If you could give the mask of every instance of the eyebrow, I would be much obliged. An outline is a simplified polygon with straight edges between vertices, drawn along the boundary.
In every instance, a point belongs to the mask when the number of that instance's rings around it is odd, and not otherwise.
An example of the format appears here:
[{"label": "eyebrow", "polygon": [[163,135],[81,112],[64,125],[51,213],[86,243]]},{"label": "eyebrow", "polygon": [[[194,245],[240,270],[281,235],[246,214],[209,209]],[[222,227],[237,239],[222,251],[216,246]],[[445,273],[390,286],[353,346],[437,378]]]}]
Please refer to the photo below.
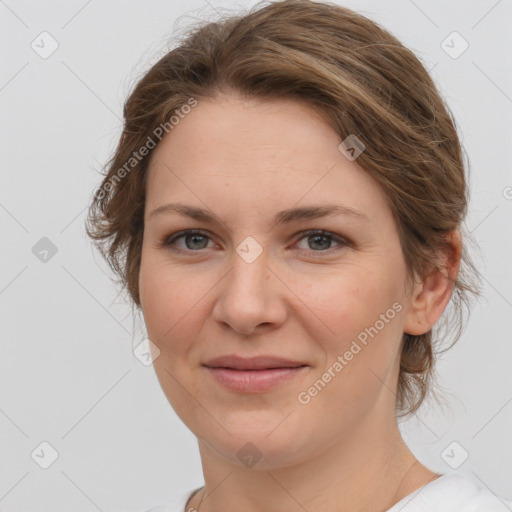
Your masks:
[{"label": "eyebrow", "polygon": [[[274,224],[277,225],[303,220],[316,219],[328,216],[346,216],[369,222],[369,218],[362,212],[350,207],[336,204],[329,204],[325,205],[317,205],[293,208],[281,211],[274,217]],[[198,221],[214,223],[213,222],[225,223],[217,216],[205,209],[179,203],[168,203],[154,209],[149,215],[148,220],[158,215],[170,213],[176,213],[180,215],[192,218]]]}]

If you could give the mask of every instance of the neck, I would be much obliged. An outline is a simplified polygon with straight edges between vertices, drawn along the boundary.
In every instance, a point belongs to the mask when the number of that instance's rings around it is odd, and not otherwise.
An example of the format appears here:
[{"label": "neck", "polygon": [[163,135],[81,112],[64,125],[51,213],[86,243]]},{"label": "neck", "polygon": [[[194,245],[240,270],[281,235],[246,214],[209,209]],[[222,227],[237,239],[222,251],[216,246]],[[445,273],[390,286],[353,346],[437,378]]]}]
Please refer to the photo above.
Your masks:
[{"label": "neck", "polygon": [[199,440],[199,444],[205,481],[205,491],[198,492],[187,505],[187,511],[192,507],[200,512],[220,512],[236,508],[248,512],[262,512],[270,510],[277,510],[318,512],[328,510],[343,512],[383,512],[418,488],[439,476],[420,464],[402,440],[396,420],[389,421],[386,429],[372,417],[353,429],[350,437],[335,440],[320,453],[290,465],[269,465],[264,469],[258,469],[258,463],[252,468],[245,468],[220,456],[205,443]]}]

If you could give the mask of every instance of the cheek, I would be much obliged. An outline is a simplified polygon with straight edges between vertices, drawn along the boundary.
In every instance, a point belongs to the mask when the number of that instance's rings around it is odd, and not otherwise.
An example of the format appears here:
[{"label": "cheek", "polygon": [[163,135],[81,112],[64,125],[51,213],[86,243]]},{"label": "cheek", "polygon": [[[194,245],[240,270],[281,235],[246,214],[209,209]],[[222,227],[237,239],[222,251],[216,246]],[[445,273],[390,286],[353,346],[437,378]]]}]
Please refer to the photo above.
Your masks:
[{"label": "cheek", "polygon": [[190,275],[175,266],[171,267],[157,255],[152,258],[148,257],[142,262],[139,283],[143,315],[149,339],[159,348],[159,355],[152,363],[161,387],[170,404],[185,424],[192,426],[198,425],[197,416],[204,420],[198,407],[194,407],[194,402],[190,397],[200,395],[200,381],[195,372],[190,372],[191,349],[200,335],[201,326],[206,315],[204,295],[210,287],[204,278],[201,282],[196,275]]},{"label": "cheek", "polygon": [[185,288],[181,285],[176,273],[164,268],[159,262],[147,257],[142,261],[139,282],[139,287],[143,314],[149,337],[162,351],[174,332],[173,327],[184,314],[186,299],[183,295]]},{"label": "cheek", "polygon": [[200,330],[203,321],[208,315],[208,302],[205,293],[214,286],[214,281],[209,280],[205,274],[199,276],[197,272],[192,274],[184,271],[178,267],[170,265],[159,257],[147,257],[141,264],[139,283],[142,309],[149,338],[164,352],[172,349],[173,357],[184,355]]},{"label": "cheek", "polygon": [[335,332],[342,331],[346,328],[359,325],[363,327],[371,320],[375,321],[383,308],[388,309],[396,298],[396,290],[390,277],[367,266],[366,268],[358,267],[346,268],[338,275],[310,284],[307,302],[326,319],[326,324],[331,325]]},{"label": "cheek", "polygon": [[[400,281],[392,271],[377,266],[363,268],[353,268],[334,279],[330,280],[328,286],[320,286],[318,282],[310,288],[307,301],[315,306],[315,311],[329,328],[330,335],[318,338],[326,355],[326,366],[331,365],[338,357],[347,353],[347,359],[360,361],[368,374],[368,365],[374,365],[378,359],[385,365],[392,363],[401,338],[402,328],[401,302],[403,297],[400,291]],[[360,365],[349,364],[355,368]]]}]

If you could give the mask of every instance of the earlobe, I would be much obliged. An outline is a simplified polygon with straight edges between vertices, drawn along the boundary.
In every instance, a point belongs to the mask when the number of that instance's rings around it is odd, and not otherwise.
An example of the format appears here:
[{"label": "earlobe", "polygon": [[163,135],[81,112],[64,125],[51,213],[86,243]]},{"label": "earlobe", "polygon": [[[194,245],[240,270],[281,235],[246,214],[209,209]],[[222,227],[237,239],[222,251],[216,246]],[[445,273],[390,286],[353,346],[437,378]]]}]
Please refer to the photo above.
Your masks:
[{"label": "earlobe", "polygon": [[446,235],[446,245],[438,265],[421,281],[417,283],[411,295],[410,301],[404,324],[404,332],[413,335],[421,335],[431,330],[443,313],[451,297],[455,280],[458,272],[461,256],[461,239],[459,230],[455,230]]}]

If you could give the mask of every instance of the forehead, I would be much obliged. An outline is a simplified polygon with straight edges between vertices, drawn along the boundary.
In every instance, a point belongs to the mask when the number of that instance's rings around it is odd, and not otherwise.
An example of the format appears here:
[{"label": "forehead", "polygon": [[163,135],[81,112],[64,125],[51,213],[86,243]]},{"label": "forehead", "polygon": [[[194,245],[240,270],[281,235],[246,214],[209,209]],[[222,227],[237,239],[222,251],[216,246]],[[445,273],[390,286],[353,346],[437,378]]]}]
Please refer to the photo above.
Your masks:
[{"label": "forehead", "polygon": [[182,200],[185,195],[199,206],[202,200],[219,205],[226,202],[231,206],[246,204],[245,211],[262,213],[275,204],[281,210],[300,201],[322,201],[332,203],[340,202],[356,209],[385,206],[382,192],[376,182],[354,161],[350,161],[337,149],[342,139],[318,110],[308,104],[290,99],[264,100],[233,95],[222,95],[212,99],[198,100],[198,104],[163,139],[154,150],[149,171],[147,194],[148,210],[171,200]]},{"label": "forehead", "polygon": [[208,157],[217,159],[223,156],[231,161],[238,159],[246,163],[241,168],[250,166],[249,156],[259,156],[271,152],[275,159],[282,158],[291,159],[299,150],[302,155],[323,152],[328,144],[336,146],[339,137],[326,121],[327,116],[313,106],[306,103],[288,98],[268,99],[241,96],[237,94],[222,93],[214,98],[199,99],[196,107],[182,117],[157,147],[153,153],[189,159]]}]

